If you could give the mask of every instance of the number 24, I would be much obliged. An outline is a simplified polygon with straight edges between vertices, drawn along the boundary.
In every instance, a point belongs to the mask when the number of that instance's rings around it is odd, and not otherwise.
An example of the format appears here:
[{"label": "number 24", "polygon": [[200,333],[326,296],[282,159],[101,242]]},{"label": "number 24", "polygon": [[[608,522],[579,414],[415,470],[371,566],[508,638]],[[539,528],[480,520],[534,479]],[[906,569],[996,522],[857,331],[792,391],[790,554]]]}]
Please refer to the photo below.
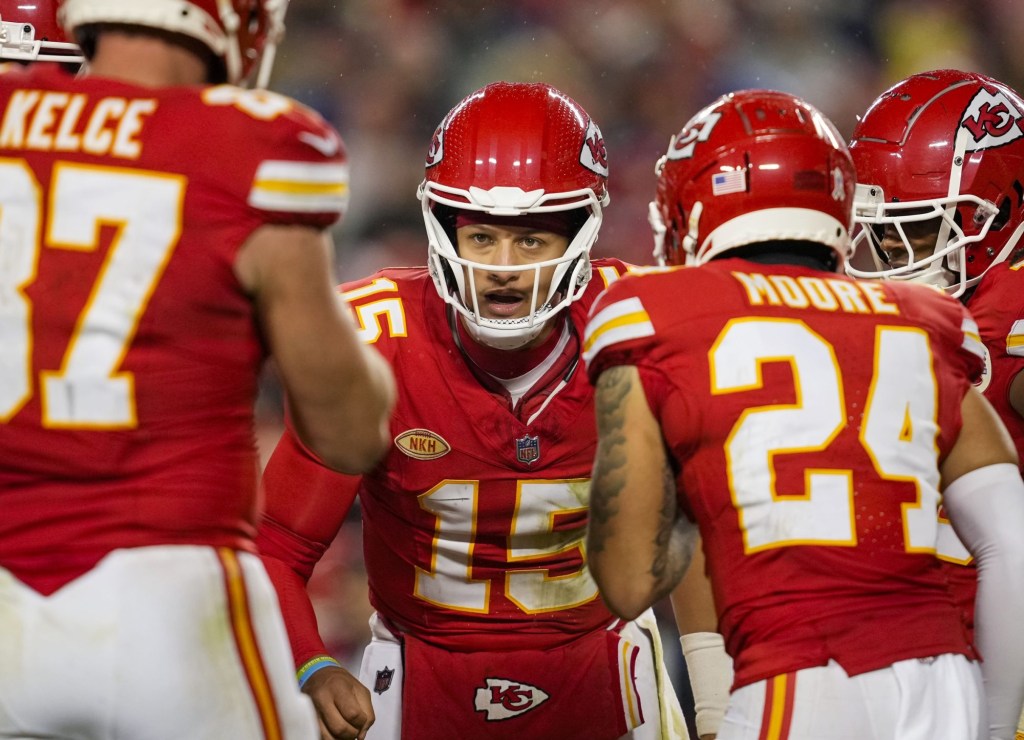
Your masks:
[{"label": "number 24", "polygon": [[[776,495],[773,459],[776,455],[824,450],[846,425],[846,405],[840,367],[831,344],[800,320],[737,319],[726,325],[709,353],[712,395],[722,395],[762,387],[761,367],[764,362],[788,361],[792,368],[797,402],[747,409],[736,422],[725,444],[730,493],[739,517],[746,552],[799,544],[855,546],[852,470],[806,470],[806,495],[798,497]],[[938,431],[935,382],[927,333],[911,327],[879,326],[876,330],[873,374],[860,431],[860,441],[879,476],[888,480],[913,482],[917,489],[917,500],[901,506],[906,551],[935,552],[939,501],[935,438]]]}]

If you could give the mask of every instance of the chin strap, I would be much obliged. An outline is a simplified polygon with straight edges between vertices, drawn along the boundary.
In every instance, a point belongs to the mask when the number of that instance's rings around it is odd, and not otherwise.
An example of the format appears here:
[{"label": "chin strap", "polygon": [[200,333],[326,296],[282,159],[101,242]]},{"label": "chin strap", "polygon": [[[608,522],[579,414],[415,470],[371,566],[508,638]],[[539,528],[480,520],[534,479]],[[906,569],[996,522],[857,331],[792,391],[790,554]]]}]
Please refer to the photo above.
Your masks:
[{"label": "chin strap", "polygon": [[[472,319],[463,322],[464,327],[471,338],[480,343],[497,350],[515,350],[520,349],[537,337],[543,330],[558,314],[557,313],[520,332],[510,331],[515,325],[527,323],[530,319],[525,317],[519,319],[499,320],[490,320],[500,326],[489,326],[483,325]],[[544,312],[550,307],[550,301],[536,308],[534,315]],[[502,324],[507,324],[508,328],[501,327]]]}]

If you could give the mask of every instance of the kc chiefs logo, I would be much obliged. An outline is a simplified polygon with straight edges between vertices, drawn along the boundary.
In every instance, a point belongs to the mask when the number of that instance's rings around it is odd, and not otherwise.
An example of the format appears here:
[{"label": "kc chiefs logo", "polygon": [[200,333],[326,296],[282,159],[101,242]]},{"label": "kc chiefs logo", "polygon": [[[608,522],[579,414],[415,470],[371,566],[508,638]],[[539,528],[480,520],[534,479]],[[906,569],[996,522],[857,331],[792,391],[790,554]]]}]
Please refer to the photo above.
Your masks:
[{"label": "kc chiefs logo", "polygon": [[1024,135],[1024,112],[1021,108],[1021,101],[1015,99],[998,89],[992,90],[982,87],[971,101],[961,120],[961,127],[971,135],[965,150],[973,151],[1002,146]]},{"label": "kc chiefs logo", "polygon": [[696,148],[699,143],[705,142],[709,139],[714,128],[721,118],[723,113],[715,111],[708,113],[700,113],[687,123],[679,133],[672,137],[666,157],[669,160],[679,160],[693,157]]},{"label": "kc chiefs logo", "polygon": [[430,167],[439,163],[443,157],[444,129],[444,123],[435,130],[432,137],[426,160],[426,167]]},{"label": "kc chiefs logo", "polygon": [[485,687],[476,689],[474,706],[476,711],[486,713],[486,721],[500,721],[520,715],[537,707],[548,699],[549,695],[537,687],[521,682],[496,678],[485,678]]},{"label": "kc chiefs logo", "polygon": [[600,175],[607,177],[609,172],[607,154],[604,137],[596,123],[589,121],[586,134],[579,161],[586,168]]}]

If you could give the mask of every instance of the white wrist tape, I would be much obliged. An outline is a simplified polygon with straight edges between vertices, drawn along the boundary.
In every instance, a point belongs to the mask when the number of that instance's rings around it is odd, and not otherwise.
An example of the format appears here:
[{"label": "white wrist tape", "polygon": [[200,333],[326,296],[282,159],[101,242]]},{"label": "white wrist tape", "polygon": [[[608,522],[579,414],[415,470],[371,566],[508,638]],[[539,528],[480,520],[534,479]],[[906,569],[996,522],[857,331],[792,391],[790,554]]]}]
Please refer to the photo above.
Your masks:
[{"label": "white wrist tape", "polygon": [[711,734],[717,735],[728,704],[733,675],[732,659],[725,651],[723,637],[717,632],[698,632],[681,636],[680,640],[695,703],[697,732],[699,736]]}]

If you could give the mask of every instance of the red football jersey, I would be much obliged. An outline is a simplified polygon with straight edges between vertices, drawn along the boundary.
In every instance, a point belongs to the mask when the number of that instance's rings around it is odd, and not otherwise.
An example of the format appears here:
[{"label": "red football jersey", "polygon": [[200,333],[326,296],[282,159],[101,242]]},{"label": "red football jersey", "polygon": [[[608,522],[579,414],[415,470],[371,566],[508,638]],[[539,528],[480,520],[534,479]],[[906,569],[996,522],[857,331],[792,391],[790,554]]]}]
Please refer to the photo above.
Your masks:
[{"label": "red football jersey", "polygon": [[619,261],[599,260],[585,294],[567,309],[576,352],[567,346],[568,359],[545,396],[523,400],[515,413],[501,394],[484,388],[455,344],[447,312],[425,268],[387,270],[344,287],[365,341],[372,342],[391,363],[399,383],[397,407],[391,422],[394,444],[376,471],[364,476],[359,490],[371,603],[389,622],[435,646],[460,650],[543,648],[559,645],[613,621],[583,563],[588,487],[596,439],[592,391],[578,357],[587,310],[599,292],[626,268]]},{"label": "red football jersey", "polygon": [[75,78],[50,65],[3,68],[0,84],[0,374],[0,563],[31,585],[48,593],[90,567],[111,549],[166,543],[192,543],[252,549],[258,468],[252,419],[258,372],[265,354],[252,303],[232,272],[236,252],[262,223],[291,223],[325,227],[338,219],[347,199],[347,168],[340,138],[318,115],[279,95],[227,86],[150,89],[93,77]]},{"label": "red football jersey", "polygon": [[637,365],[653,412],[677,463],[680,504],[700,526],[722,632],[735,663],[737,687],[776,675],[836,660],[851,675],[876,669],[900,660],[949,652],[971,654],[959,613],[952,602],[935,553],[939,477],[938,464],[958,436],[961,399],[981,367],[981,349],[973,322],[959,302],[927,287],[893,282],[857,281],[796,266],[766,266],[731,258],[696,269],[682,268],[619,280],[595,305],[584,343],[591,377],[616,364]]},{"label": "red football jersey", "polygon": [[993,266],[979,283],[966,305],[977,323],[980,335],[987,351],[985,372],[979,387],[1001,417],[1017,448],[1022,471],[1024,471],[1024,418],[1008,403],[1009,387],[1014,378],[1024,370],[1024,261],[1012,266],[1003,262]]},{"label": "red football jersey", "polygon": [[[992,267],[985,275],[967,302],[967,307],[977,323],[986,354],[985,370],[978,386],[999,415],[1013,440],[1019,455],[1019,464],[1024,472],[1024,418],[1009,404],[1009,387],[1014,378],[1024,370],[1024,262],[1011,266],[1005,262]],[[947,520],[941,519],[938,552],[947,563],[947,572],[954,597],[964,610],[966,618],[972,628],[977,579],[971,556],[959,540]]]}]

